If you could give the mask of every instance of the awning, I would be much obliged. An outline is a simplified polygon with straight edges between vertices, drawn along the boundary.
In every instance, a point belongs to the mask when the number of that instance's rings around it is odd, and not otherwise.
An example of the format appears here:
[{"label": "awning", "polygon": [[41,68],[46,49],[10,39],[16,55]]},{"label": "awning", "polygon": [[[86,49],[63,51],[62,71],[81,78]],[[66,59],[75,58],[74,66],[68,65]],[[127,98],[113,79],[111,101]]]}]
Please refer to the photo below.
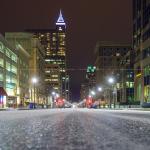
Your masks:
[{"label": "awning", "polygon": [[0,96],[7,96],[7,94],[3,87],[0,87]]}]

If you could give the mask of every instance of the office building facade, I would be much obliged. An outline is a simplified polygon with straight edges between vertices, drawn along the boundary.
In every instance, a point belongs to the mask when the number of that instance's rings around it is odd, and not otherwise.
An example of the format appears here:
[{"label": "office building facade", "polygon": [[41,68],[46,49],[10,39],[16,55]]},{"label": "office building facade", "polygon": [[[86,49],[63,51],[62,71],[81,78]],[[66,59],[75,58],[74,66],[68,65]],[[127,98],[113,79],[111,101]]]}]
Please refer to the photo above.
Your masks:
[{"label": "office building facade", "polygon": [[129,52],[124,56],[122,58],[120,62],[119,67],[120,68],[118,72],[119,76],[120,76],[118,82],[119,83],[118,90],[118,95],[117,99],[120,104],[127,104],[125,105],[137,104],[134,100],[134,52],[132,49],[131,51],[127,51]]},{"label": "office building facade", "polygon": [[[46,85],[46,89],[48,93],[52,92],[53,90],[62,95],[65,97],[66,95],[67,80],[66,63],[66,24],[63,18],[61,11],[60,12],[58,19],[56,23],[56,28],[54,29],[36,29],[26,30],[29,32],[33,33],[35,37],[39,39],[41,43],[44,47],[45,53],[45,64],[46,64],[45,68],[45,72],[46,76],[45,81]],[[55,70],[56,65],[58,65],[60,69],[55,72],[58,72],[57,79],[55,78],[54,80],[49,69],[50,68]],[[55,81],[55,85],[54,83]]]},{"label": "office building facade", "polygon": [[[0,37],[0,86],[2,91],[0,91],[0,107],[4,107],[2,108],[9,107],[17,107],[17,104],[20,102],[17,102],[18,86],[16,85],[18,85],[17,81],[18,77],[18,62],[17,51],[12,47],[10,45],[4,38],[1,34]],[[3,92],[4,91],[6,92]]]},{"label": "office building facade", "polygon": [[148,0],[133,0],[133,47],[135,54],[135,59],[134,70],[135,75],[134,79],[135,85],[135,91],[134,96],[135,94],[135,100],[141,102],[141,106],[144,103],[150,103],[150,1]]},{"label": "office building facade", "polygon": [[95,49],[95,54],[96,58],[95,65],[97,69],[96,78],[96,82],[99,84],[105,84],[107,79],[106,79],[107,77],[115,75],[116,76],[115,74],[118,69],[119,64],[123,56],[126,55],[127,52],[131,50],[131,46],[128,44],[121,44],[113,42],[105,41],[100,41],[102,42],[98,42]]},{"label": "office building facade", "polygon": [[[5,33],[5,37],[9,42],[12,45],[17,49],[19,48],[23,51],[18,51],[18,56],[19,64],[18,68],[19,72],[19,77],[18,81],[20,85],[20,91],[24,91],[25,88],[26,90],[25,86],[29,88],[28,89],[28,91],[24,92],[24,98],[21,98],[22,106],[27,105],[30,103],[34,103],[38,105],[43,105],[47,103],[46,101],[45,90],[45,81],[44,83],[45,75],[44,71],[45,66],[45,62],[44,60],[45,56],[44,49],[37,38],[34,38],[33,34],[22,32],[8,32],[10,33]],[[35,78],[37,79],[37,83],[35,84],[32,82],[33,78]],[[23,74],[26,72],[28,72],[28,78],[25,78],[25,76]],[[26,68],[25,65],[25,60],[27,64],[28,62],[28,66]],[[28,54],[28,58],[26,58],[27,56]]]},{"label": "office building facade", "polygon": [[[119,96],[119,90],[121,87],[120,82],[120,78],[124,78],[120,76],[121,74],[121,70],[120,63],[123,57],[130,51],[131,51],[131,45],[129,44],[119,43],[107,41],[101,41],[97,43],[95,50],[95,54],[96,58],[95,65],[97,69],[96,70],[96,82],[97,86],[102,86],[105,90],[100,94],[100,98],[101,96],[105,102],[105,103],[109,104],[111,103],[111,99],[114,97],[112,93],[115,93],[115,99],[116,103],[120,101]],[[114,85],[110,85],[109,80],[110,77],[113,77],[115,81],[116,82],[112,84]],[[125,101],[127,100],[122,100]]]}]

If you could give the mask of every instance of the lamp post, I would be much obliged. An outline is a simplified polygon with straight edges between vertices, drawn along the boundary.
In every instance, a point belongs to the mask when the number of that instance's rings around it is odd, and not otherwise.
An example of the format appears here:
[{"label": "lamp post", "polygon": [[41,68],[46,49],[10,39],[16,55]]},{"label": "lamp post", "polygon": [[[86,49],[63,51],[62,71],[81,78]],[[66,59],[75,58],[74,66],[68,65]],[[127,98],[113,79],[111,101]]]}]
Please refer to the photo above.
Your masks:
[{"label": "lamp post", "polygon": [[[112,85],[113,85],[114,81],[114,79],[115,78],[111,77],[108,79],[108,83]],[[111,89],[110,87],[109,98],[109,104],[110,102],[109,107],[110,109],[111,107]],[[113,98],[113,103],[114,101],[114,96]]]},{"label": "lamp post", "polygon": [[36,77],[33,77],[32,80],[33,85],[34,89],[34,106],[33,104],[35,110],[35,84],[38,82]]},{"label": "lamp post", "polygon": [[102,87],[98,87],[98,91],[101,92],[102,92]]},{"label": "lamp post", "polygon": [[96,95],[95,91],[91,91],[91,93],[94,97]]},{"label": "lamp post", "polygon": [[52,94],[52,108],[54,108],[54,101],[56,94],[57,93],[53,91]]},{"label": "lamp post", "polygon": [[101,108],[102,95],[103,88],[100,86],[97,88],[98,92],[102,93],[101,94],[99,98],[99,108]]},{"label": "lamp post", "polygon": [[114,86],[114,91],[113,92],[115,96],[114,101],[114,109],[116,107],[117,97],[117,88],[118,87]]},{"label": "lamp post", "polygon": [[70,89],[69,84],[69,75],[66,75],[65,80],[65,97],[68,101],[69,99],[69,87]]}]

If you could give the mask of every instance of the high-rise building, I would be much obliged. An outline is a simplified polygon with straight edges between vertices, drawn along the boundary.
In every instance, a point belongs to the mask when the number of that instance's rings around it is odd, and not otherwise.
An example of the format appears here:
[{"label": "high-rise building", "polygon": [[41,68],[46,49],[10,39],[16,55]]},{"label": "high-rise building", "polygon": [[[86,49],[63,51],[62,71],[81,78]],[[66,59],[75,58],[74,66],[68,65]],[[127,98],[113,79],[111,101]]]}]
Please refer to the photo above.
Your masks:
[{"label": "high-rise building", "polygon": [[127,104],[129,105],[134,104],[138,104],[138,103],[134,101],[134,54],[132,49],[131,51],[127,51],[129,52],[124,56],[122,58],[119,65],[119,69],[117,74],[121,75],[120,76],[118,82],[119,83],[118,90],[118,94],[117,99],[120,103],[121,104]]},{"label": "high-rise building", "polygon": [[148,0],[133,0],[133,46],[135,54],[135,65],[134,63],[135,76],[134,80],[135,84],[135,100],[141,102],[142,105],[144,101],[146,103],[150,102],[150,1]]},{"label": "high-rise building", "polygon": [[[39,105],[42,105],[48,103],[46,102],[45,89],[45,81],[44,83],[45,75],[44,71],[45,62],[44,60],[45,56],[44,49],[40,43],[38,39],[33,37],[33,34],[29,33],[19,32],[7,32],[6,34],[5,32],[5,37],[10,44],[17,49],[18,49],[17,53],[18,59],[18,68],[19,76],[18,81],[20,85],[19,87],[20,87],[19,91],[24,91],[22,97],[20,94],[20,101],[21,101],[23,105],[30,103],[35,103]],[[33,83],[33,78],[37,78],[38,82],[36,83],[37,84]],[[28,86],[28,91],[26,90],[25,92],[25,90]],[[27,74],[26,76],[23,74]],[[26,65],[27,63],[28,65],[28,66]]]},{"label": "high-rise building", "polygon": [[18,87],[18,81],[17,83],[18,75],[18,60],[17,51],[12,47],[10,45],[4,38],[1,34],[0,36],[0,108],[3,107],[16,107],[18,103],[17,101]]},{"label": "high-rise building", "polygon": [[[102,93],[99,93],[101,97],[103,97],[104,100],[111,108],[112,98],[114,102],[119,102],[119,98],[118,98],[121,86],[120,83],[120,78],[123,78],[119,75],[121,75],[120,71],[121,71],[120,63],[122,59],[130,50],[131,52],[131,45],[129,44],[120,43],[105,41],[101,41],[97,43],[95,50],[96,58],[95,65],[97,69],[96,70],[96,82],[97,86],[102,86],[105,90],[104,89]],[[115,82],[110,85],[109,80],[112,76],[113,77]],[[115,96],[112,94],[115,93]]]},{"label": "high-rise building", "polygon": [[[30,32],[34,33],[34,37],[38,38],[43,46],[44,46],[46,56],[45,57],[45,64],[46,64],[45,68],[45,72],[46,76],[45,81],[47,86],[46,87],[47,92],[49,93],[54,90],[59,93],[65,97],[66,97],[66,86],[68,79],[67,80],[66,63],[66,24],[63,18],[62,14],[61,10],[58,19],[56,23],[56,28],[54,29],[30,29],[25,31]],[[55,71],[59,74],[56,75],[55,73],[55,80],[52,76],[53,73],[48,69],[50,68],[55,70],[56,69],[56,65],[60,66],[59,67],[59,70]],[[57,75],[57,79],[56,77]]]},{"label": "high-rise building", "polygon": [[115,75],[115,77],[117,77],[116,72],[119,68],[118,67],[121,60],[124,55],[126,55],[127,52],[131,50],[131,48],[130,44],[122,44],[113,42],[105,41],[101,41],[97,43],[95,50],[96,59],[95,64],[97,72],[96,75],[96,83],[99,84],[103,85],[107,82],[106,79],[106,78],[110,76]]}]

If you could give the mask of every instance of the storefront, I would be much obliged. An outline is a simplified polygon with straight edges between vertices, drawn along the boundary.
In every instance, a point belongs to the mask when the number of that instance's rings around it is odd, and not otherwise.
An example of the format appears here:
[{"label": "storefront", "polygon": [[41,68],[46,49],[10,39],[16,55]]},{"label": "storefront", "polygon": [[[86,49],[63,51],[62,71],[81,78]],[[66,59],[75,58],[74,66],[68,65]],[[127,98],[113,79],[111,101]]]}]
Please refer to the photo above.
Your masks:
[{"label": "storefront", "polygon": [[0,87],[0,108],[5,108],[6,106],[6,98],[7,94],[3,87]]},{"label": "storefront", "polygon": [[17,97],[13,96],[8,96],[7,99],[7,106],[10,108],[16,108],[17,106]]},{"label": "storefront", "polygon": [[148,65],[144,67],[144,102],[150,102],[150,65]]}]

